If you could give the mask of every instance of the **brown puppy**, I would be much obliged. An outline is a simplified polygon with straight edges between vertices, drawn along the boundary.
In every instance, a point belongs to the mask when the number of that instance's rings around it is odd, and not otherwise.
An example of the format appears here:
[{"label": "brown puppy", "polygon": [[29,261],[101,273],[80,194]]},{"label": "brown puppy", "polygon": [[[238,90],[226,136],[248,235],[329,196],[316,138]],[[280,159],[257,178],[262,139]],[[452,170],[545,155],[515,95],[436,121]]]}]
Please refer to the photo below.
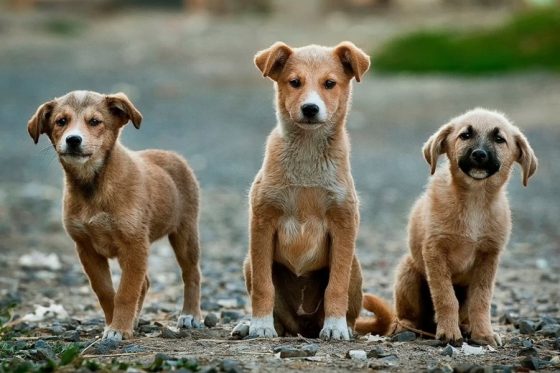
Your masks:
[{"label": "brown puppy", "polygon": [[[475,109],[453,119],[430,138],[424,146],[423,152],[433,174],[426,191],[414,205],[409,222],[409,237],[410,255],[405,256],[398,267],[394,295],[396,307],[397,331],[409,327],[434,333],[438,339],[454,343],[462,342],[461,328],[478,344],[501,345],[501,338],[491,330],[490,307],[499,256],[509,240],[511,228],[510,210],[505,188],[515,162],[521,163],[524,186],[537,169],[537,159],[525,136],[500,113],[481,109]],[[382,328],[375,328],[371,320],[359,320],[356,328],[363,332],[371,331],[382,334],[392,331],[388,323],[382,323]],[[367,295],[370,310],[387,314],[387,307]],[[447,165],[436,170],[437,158],[445,153],[450,161]]]},{"label": "brown puppy", "polygon": [[[28,123],[28,132],[36,144],[41,134],[47,135],[56,151],[65,173],[64,204],[63,211],[65,229],[74,241],[85,272],[105,314],[106,326],[103,338],[119,339],[132,337],[134,321],[138,318],[149,283],[147,268],[149,247],[151,242],[167,235],[181,267],[184,284],[184,306],[178,323],[180,327],[198,327],[201,315],[199,305],[200,282],[198,228],[198,184],[189,166],[179,155],[161,150],[129,151],[118,140],[121,128],[130,121],[139,129],[142,116],[124,94],[105,95],[86,91],[76,91],[42,104]],[[117,292],[114,291],[107,258],[116,258],[121,266],[122,276]]]},{"label": "brown puppy", "polygon": [[247,288],[252,300],[252,318],[248,332],[250,336],[269,337],[300,334],[311,337],[320,336],[325,339],[348,339],[361,306],[361,270],[355,255],[355,241],[359,223],[358,202],[350,170],[349,155],[349,141],[345,126],[347,112],[351,96],[351,79],[359,81],[369,67],[369,57],[349,41],[332,48],[313,45],[294,49],[279,42],[255,55],[255,63],[264,76],[275,81],[278,124],[268,138],[263,166],[257,175],[250,192],[250,243],[249,252],[244,268]]}]

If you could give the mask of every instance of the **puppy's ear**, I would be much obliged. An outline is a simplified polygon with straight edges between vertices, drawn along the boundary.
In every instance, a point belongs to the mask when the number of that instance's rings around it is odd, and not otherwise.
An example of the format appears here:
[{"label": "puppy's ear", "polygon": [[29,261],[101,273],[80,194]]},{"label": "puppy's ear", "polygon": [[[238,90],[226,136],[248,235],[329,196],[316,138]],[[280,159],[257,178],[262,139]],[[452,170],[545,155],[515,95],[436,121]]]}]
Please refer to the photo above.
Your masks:
[{"label": "puppy's ear", "polygon": [[50,117],[55,104],[54,99],[43,104],[38,108],[36,112],[31,118],[28,122],[28,127],[27,125],[28,132],[36,145],[38,142],[39,136],[43,133],[45,133],[48,125],[48,121]]},{"label": "puppy's ear", "polygon": [[282,70],[286,62],[292,53],[292,49],[284,43],[280,42],[276,42],[270,47],[257,53],[254,58],[254,62],[257,67],[262,73],[263,77],[268,77],[275,81],[277,81]]},{"label": "puppy's ear", "polygon": [[366,73],[370,66],[370,57],[359,48],[352,43],[347,41],[345,41],[336,46],[333,53],[339,58],[347,74],[355,78],[357,82],[361,81],[362,76]]},{"label": "puppy's ear", "polygon": [[120,126],[125,125],[130,120],[137,129],[139,128],[142,120],[142,115],[131,102],[127,96],[124,93],[120,92],[115,94],[109,95],[106,96],[106,101],[110,111],[114,115],[120,120]]},{"label": "puppy's ear", "polygon": [[538,165],[538,160],[526,137],[520,132],[515,135],[515,139],[516,145],[518,149],[518,156],[516,160],[521,165],[522,169],[522,182],[524,186],[527,186],[529,178],[536,172]]},{"label": "puppy's ear", "polygon": [[437,164],[437,160],[440,155],[446,152],[446,141],[448,136],[452,131],[453,127],[451,123],[447,123],[449,124],[444,125],[434,134],[427,140],[423,147],[423,153],[424,157],[428,163],[431,167],[431,174],[433,175],[435,172]]}]

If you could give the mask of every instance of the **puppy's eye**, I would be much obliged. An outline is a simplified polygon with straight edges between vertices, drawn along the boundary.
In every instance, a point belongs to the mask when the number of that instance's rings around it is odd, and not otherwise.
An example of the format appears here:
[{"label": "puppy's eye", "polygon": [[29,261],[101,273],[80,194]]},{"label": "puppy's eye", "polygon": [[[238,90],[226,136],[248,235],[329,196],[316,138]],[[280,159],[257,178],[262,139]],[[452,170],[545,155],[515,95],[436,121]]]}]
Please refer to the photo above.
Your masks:
[{"label": "puppy's eye", "polygon": [[93,119],[90,119],[89,124],[91,126],[96,126],[100,124],[101,122],[101,121],[95,118],[91,118]]},{"label": "puppy's eye", "polygon": [[293,79],[289,81],[289,84],[294,88],[299,88],[301,86],[301,82],[300,79]]},{"label": "puppy's eye", "polygon": [[504,143],[506,142],[505,138],[501,137],[503,136],[497,135],[495,137],[495,142],[499,144]]},{"label": "puppy's eye", "polygon": [[459,138],[463,140],[467,140],[471,138],[472,136],[473,135],[469,132],[464,132],[459,135]]},{"label": "puppy's eye", "polygon": [[61,118],[55,121],[57,122],[55,122],[58,126],[62,126],[61,127],[66,125],[67,123],[67,119],[65,118]]},{"label": "puppy's eye", "polygon": [[331,89],[335,87],[336,83],[335,81],[331,80],[326,80],[324,84],[325,88],[327,89]]}]

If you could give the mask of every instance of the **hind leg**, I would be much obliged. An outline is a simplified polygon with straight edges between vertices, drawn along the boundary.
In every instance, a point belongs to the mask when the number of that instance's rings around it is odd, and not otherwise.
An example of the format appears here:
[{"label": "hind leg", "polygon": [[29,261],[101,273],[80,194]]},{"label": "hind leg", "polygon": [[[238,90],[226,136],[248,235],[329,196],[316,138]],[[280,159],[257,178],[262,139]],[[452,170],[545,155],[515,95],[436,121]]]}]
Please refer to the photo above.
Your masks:
[{"label": "hind leg", "polygon": [[200,250],[199,246],[197,222],[182,227],[176,232],[169,235],[169,239],[175,253],[178,262],[181,268],[184,287],[184,299],[183,308],[177,324],[179,328],[197,328],[202,327],[201,321],[200,300],[200,281],[201,277],[199,265]]},{"label": "hind leg", "polygon": [[352,265],[349,290],[348,295],[349,302],[348,304],[347,319],[347,323],[350,331],[353,331],[355,322],[359,315],[362,307],[362,277],[361,268],[359,263],[356,257],[354,257]]},{"label": "hind leg", "polygon": [[144,303],[145,297],[150,287],[150,282],[149,277],[150,276],[146,275],[142,288],[140,297],[138,302],[136,316],[134,324],[134,328],[137,328],[138,326],[141,311]]},{"label": "hind leg", "polygon": [[401,259],[401,261],[398,266],[394,290],[394,295],[396,311],[399,324],[403,325],[398,327],[396,331],[399,332],[405,330],[404,326],[418,329],[422,327],[422,307],[423,301],[421,295],[421,286],[423,278],[420,272],[414,268],[411,257],[408,254]]}]

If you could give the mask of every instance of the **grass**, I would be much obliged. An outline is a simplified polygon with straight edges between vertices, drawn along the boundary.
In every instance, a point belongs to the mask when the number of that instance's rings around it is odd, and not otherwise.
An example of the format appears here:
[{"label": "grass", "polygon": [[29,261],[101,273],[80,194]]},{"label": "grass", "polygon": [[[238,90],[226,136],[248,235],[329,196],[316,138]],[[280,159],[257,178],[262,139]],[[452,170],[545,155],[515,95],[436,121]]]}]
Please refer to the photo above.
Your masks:
[{"label": "grass", "polygon": [[483,74],[530,69],[544,69],[560,72],[560,8],[554,7],[519,14],[503,25],[497,28],[467,32],[458,32],[446,30],[434,31],[421,31],[408,34],[390,41],[375,54],[374,63],[377,71],[387,72],[436,73],[465,74]]}]

